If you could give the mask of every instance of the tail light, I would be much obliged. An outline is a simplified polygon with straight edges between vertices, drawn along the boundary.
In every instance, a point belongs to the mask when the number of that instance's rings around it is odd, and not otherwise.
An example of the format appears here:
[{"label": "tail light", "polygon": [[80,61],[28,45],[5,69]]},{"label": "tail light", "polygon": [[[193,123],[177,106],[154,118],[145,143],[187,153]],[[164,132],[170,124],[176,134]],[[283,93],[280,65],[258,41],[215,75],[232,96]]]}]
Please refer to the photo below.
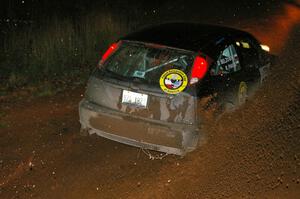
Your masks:
[{"label": "tail light", "polygon": [[113,43],[106,51],[103,55],[101,60],[100,63],[101,64],[103,64],[114,52],[118,49],[120,42],[116,43]]},{"label": "tail light", "polygon": [[195,59],[193,65],[191,75],[190,84],[194,84],[196,83],[204,77],[208,69],[208,65],[207,60],[203,57],[198,55]]}]

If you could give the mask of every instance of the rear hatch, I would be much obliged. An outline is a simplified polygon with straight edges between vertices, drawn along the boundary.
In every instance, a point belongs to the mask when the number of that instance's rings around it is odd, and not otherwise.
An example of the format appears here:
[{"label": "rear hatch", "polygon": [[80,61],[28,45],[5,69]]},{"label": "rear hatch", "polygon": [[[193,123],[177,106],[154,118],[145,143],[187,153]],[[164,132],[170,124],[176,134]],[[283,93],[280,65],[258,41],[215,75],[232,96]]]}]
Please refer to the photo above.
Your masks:
[{"label": "rear hatch", "polygon": [[156,122],[164,122],[190,125],[195,124],[196,118],[196,104],[195,91],[188,84],[191,69],[195,56],[194,52],[139,42],[125,41],[121,41],[108,50],[104,55],[98,67],[93,73],[89,81],[86,93],[86,99],[90,102],[113,111],[137,118],[144,119]]}]

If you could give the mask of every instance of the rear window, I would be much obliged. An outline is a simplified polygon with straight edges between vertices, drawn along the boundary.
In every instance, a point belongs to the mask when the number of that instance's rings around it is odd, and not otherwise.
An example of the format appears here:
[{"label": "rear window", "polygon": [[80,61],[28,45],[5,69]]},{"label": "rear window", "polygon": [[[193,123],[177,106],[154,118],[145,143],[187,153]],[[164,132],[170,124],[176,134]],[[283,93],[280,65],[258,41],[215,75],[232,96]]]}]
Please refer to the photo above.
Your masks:
[{"label": "rear window", "polygon": [[112,54],[104,63],[101,68],[110,73],[119,77],[125,78],[129,80],[137,78],[142,80],[150,84],[157,84],[159,80],[161,75],[166,71],[172,69],[178,69],[188,74],[192,66],[194,57],[194,52],[187,51],[183,50],[164,47],[136,42],[126,41],[122,41],[122,42],[117,51]]}]

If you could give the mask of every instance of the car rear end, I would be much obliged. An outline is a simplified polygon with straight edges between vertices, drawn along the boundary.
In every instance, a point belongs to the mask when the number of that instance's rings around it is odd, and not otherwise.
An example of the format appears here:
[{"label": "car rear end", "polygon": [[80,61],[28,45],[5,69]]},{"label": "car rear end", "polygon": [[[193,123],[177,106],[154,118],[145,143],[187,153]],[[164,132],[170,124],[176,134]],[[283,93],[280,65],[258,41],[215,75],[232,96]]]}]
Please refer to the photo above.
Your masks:
[{"label": "car rear end", "polygon": [[[126,144],[152,150],[160,151],[171,154],[183,155],[187,152],[194,150],[197,145],[199,137],[198,120],[196,111],[197,109],[197,99],[194,88],[191,84],[195,83],[206,71],[199,71],[195,63],[203,70],[203,58],[201,61],[195,52],[147,43],[130,41],[121,41],[112,45],[103,56],[98,66],[90,77],[84,99],[80,103],[79,109],[80,121],[83,130],[87,130],[91,134],[96,134],[100,136]],[[179,71],[180,74],[173,78],[174,74],[168,74],[173,71]]]}]

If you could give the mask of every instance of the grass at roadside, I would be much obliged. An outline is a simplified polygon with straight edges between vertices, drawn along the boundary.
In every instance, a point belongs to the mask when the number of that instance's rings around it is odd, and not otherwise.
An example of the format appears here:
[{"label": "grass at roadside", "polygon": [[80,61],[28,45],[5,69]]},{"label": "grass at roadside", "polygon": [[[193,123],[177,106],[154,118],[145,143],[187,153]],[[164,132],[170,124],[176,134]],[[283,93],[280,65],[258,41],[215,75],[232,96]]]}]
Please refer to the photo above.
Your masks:
[{"label": "grass at roadside", "polygon": [[0,129],[6,128],[9,127],[6,123],[0,121]]},{"label": "grass at roadside", "polygon": [[1,121],[2,118],[6,116],[6,113],[2,111],[0,111],[0,130],[2,128],[7,128],[8,126],[5,122]]},{"label": "grass at roadside", "polygon": [[[89,73],[96,65],[102,54],[110,43],[128,30],[127,25],[119,23],[121,22],[109,13],[104,12],[96,15],[91,14],[74,21],[70,18],[61,19],[53,18],[46,20],[44,24],[38,26],[35,24],[19,29],[13,29],[9,30],[10,34],[5,35],[3,46],[0,46],[0,96],[6,95],[8,91],[14,90],[17,88],[36,86],[43,88],[38,95],[50,95],[54,92],[64,88],[58,88],[52,89],[58,84],[62,85],[63,83],[70,84],[70,80],[76,80],[75,85],[79,82],[85,82]],[[45,84],[42,86],[38,85]]]}]

